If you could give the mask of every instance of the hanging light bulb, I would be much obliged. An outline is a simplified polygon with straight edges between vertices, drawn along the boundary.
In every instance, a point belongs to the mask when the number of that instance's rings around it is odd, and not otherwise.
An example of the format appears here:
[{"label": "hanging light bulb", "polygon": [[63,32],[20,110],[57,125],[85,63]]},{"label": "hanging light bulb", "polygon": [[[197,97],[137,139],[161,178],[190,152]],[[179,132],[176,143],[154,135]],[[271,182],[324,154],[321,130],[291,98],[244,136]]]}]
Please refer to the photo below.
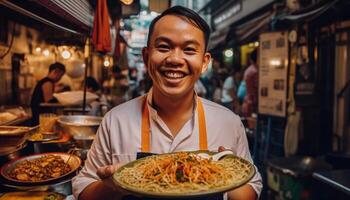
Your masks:
[{"label": "hanging light bulb", "polygon": [[41,52],[41,48],[40,47],[36,47],[35,50],[35,52],[40,53]]},{"label": "hanging light bulb", "polygon": [[232,57],[233,55],[234,54],[232,49],[228,49],[224,51],[224,55],[227,57]]},{"label": "hanging light bulb", "polygon": [[66,50],[64,50],[61,54],[61,55],[64,59],[68,59],[72,56],[71,55],[70,51]]},{"label": "hanging light bulb", "polygon": [[47,57],[50,55],[50,51],[47,49],[46,48],[43,52],[43,55]]},{"label": "hanging light bulb", "polygon": [[109,67],[110,65],[110,64],[109,60],[104,60],[103,64],[105,67]]},{"label": "hanging light bulb", "polygon": [[133,0],[121,0],[122,3],[126,5],[131,5],[133,2]]}]

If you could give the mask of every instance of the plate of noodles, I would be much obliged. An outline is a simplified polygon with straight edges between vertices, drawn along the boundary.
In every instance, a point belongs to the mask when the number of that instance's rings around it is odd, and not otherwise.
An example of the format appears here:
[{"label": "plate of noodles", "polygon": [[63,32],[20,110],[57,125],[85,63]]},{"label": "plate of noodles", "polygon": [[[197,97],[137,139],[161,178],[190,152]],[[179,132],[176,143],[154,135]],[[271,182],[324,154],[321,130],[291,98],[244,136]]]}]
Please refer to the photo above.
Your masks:
[{"label": "plate of noodles", "polygon": [[[227,155],[218,161],[202,158],[196,155],[204,151],[193,151],[191,152],[181,152],[156,155],[147,157],[133,161],[121,167],[114,173],[113,178],[115,184],[132,193],[143,196],[167,198],[177,198],[205,196],[228,191],[241,186],[249,181],[255,175],[255,168],[251,163],[239,157],[232,155]],[[204,153],[213,154],[215,152],[206,152]]]}]

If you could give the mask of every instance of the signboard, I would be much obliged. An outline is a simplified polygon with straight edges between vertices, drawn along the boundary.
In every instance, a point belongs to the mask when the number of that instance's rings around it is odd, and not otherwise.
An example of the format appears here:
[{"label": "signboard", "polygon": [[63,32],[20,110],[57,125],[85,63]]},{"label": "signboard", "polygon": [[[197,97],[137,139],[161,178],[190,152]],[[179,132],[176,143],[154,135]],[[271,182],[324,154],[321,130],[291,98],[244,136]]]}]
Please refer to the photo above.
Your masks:
[{"label": "signboard", "polygon": [[261,114],[271,115],[283,117],[286,116],[287,87],[288,63],[288,32],[272,32],[270,33],[264,33],[260,35],[259,60],[259,89],[258,112]]},{"label": "signboard", "polygon": [[231,5],[223,11],[219,12],[218,14],[213,16],[213,23],[215,27],[216,27],[223,22],[229,19],[233,16],[240,12],[242,9],[242,2],[240,1],[238,1]]}]

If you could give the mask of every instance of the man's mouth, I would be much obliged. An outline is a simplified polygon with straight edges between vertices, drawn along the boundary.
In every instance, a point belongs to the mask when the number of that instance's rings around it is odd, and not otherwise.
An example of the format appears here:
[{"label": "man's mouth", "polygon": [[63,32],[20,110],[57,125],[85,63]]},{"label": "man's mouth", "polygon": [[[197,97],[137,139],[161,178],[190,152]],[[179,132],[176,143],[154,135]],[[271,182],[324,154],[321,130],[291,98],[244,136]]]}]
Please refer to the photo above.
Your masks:
[{"label": "man's mouth", "polygon": [[182,72],[166,71],[162,73],[164,74],[163,75],[167,78],[172,79],[180,79],[184,77],[185,77],[186,74],[182,73]]}]

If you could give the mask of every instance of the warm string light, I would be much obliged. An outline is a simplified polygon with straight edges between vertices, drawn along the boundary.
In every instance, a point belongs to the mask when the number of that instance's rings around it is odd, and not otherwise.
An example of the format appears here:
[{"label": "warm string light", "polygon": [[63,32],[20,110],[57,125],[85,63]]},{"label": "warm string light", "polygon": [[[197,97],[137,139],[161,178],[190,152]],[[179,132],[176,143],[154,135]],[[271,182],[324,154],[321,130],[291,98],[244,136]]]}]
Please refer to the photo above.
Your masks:
[{"label": "warm string light", "polygon": [[110,64],[109,60],[104,60],[103,64],[105,67],[109,67],[110,65]]},{"label": "warm string light", "polygon": [[67,59],[69,59],[72,55],[70,51],[66,50],[64,50],[64,52],[63,50],[61,54],[62,58]]},{"label": "warm string light", "polygon": [[50,51],[47,49],[46,48],[43,52],[43,55],[47,57],[50,55]]},{"label": "warm string light", "polygon": [[232,57],[233,55],[234,54],[232,49],[228,49],[224,51],[224,53],[225,57]]},{"label": "warm string light", "polygon": [[133,0],[121,0],[122,3],[126,5],[131,5],[133,2]]}]

